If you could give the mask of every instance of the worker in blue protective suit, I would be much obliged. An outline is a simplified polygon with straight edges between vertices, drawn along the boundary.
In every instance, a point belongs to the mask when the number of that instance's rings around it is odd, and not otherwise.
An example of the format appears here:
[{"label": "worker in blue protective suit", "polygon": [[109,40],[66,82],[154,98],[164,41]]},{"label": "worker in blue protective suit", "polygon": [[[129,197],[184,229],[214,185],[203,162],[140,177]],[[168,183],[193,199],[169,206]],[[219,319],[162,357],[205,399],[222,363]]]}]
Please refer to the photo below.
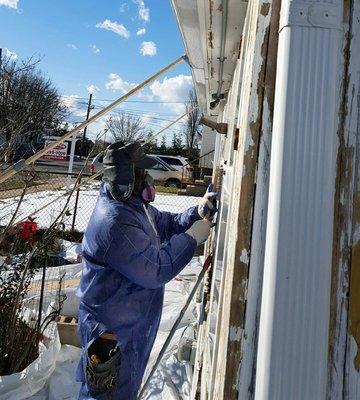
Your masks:
[{"label": "worker in blue protective suit", "polygon": [[157,162],[145,154],[139,143],[128,144],[116,143],[109,147],[104,157],[104,171],[98,199],[83,239],[83,271],[77,294],[80,299],[79,316],[79,334],[83,350],[77,371],[77,380],[82,382],[79,399],[108,399],[131,400],[136,398],[157,332],[162,310],[165,284],[178,274],[190,261],[198,244],[203,243],[210,234],[210,224],[208,217],[216,213],[216,193],[207,193],[199,206],[191,208],[180,214],[159,211],[149,204],[156,198],[153,180],[145,171]]}]

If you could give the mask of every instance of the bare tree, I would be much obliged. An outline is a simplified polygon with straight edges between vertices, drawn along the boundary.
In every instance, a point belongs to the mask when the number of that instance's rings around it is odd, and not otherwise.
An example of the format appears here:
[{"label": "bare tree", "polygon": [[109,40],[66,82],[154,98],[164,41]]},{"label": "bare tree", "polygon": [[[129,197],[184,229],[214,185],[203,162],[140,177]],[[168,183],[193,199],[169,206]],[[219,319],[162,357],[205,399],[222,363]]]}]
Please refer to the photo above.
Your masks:
[{"label": "bare tree", "polygon": [[185,123],[185,138],[186,148],[190,154],[193,150],[197,151],[198,147],[197,138],[199,131],[199,122],[200,111],[199,111],[197,98],[194,90],[189,90],[188,100],[186,103],[186,110],[191,112],[187,115],[187,119]]},{"label": "bare tree", "polygon": [[130,143],[138,140],[142,140],[146,138],[147,133],[142,121],[141,117],[126,113],[122,112],[118,112],[115,116],[112,116],[107,120],[106,127],[112,135],[116,141],[122,141],[126,143]]},{"label": "bare tree", "polygon": [[8,58],[4,58],[0,66],[0,132],[6,144],[5,151],[10,152],[15,145],[19,142],[20,137],[25,137],[25,142],[31,142],[38,133],[42,133],[46,129],[57,129],[62,125],[66,112],[66,108],[63,104],[57,91],[50,80],[44,77],[37,67],[39,60],[30,59],[25,61],[19,61]]}]

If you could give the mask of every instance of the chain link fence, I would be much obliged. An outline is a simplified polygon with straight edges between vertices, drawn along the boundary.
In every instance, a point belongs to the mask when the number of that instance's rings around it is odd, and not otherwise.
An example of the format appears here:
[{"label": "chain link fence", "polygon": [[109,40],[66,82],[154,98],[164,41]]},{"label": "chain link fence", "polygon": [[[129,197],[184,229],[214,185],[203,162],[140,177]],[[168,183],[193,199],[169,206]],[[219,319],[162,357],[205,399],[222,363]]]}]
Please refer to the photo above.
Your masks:
[{"label": "chain link fence", "polygon": [[[78,174],[69,174],[65,172],[58,172],[29,170],[17,174],[11,179],[2,184],[0,190],[0,216],[1,226],[6,226],[10,221],[14,224],[30,219],[34,220],[40,229],[49,227],[63,210],[66,204],[66,211],[62,219],[62,230],[84,232],[96,203],[99,192],[100,180],[95,180],[80,186],[71,196],[69,201],[69,193],[75,182]],[[157,182],[157,193],[154,205],[158,210],[179,213],[190,207],[198,204],[199,197],[206,191],[206,184],[200,185],[184,185],[182,189],[174,187],[165,187],[162,182]],[[88,179],[91,175],[83,173],[82,180]],[[196,189],[189,192],[188,186]]]}]

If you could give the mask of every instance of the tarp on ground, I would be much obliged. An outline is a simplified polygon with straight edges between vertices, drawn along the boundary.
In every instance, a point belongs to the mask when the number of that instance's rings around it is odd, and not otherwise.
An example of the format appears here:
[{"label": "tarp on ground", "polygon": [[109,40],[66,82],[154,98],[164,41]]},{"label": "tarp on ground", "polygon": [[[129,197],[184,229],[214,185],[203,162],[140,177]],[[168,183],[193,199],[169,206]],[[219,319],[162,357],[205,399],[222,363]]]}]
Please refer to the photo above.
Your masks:
[{"label": "tarp on ground", "polygon": [[21,372],[6,376],[0,376],[0,399],[5,400],[20,400],[27,399],[41,390],[46,385],[54,371],[56,366],[57,355],[61,347],[57,328],[55,323],[51,323],[46,330],[45,334],[48,338],[39,344],[39,357]]},{"label": "tarp on ground", "polygon": [[[197,320],[196,305],[194,300],[189,307],[170,344],[156,372],[150,382],[148,389],[143,398],[145,400],[190,400],[192,368],[189,364],[179,362],[176,357],[179,342],[185,328]],[[191,263],[187,266],[177,278],[166,285],[163,313],[158,333],[145,376],[148,374],[170,330],[186,300],[200,270],[200,262],[198,258],[194,258]],[[71,346],[64,345],[58,354],[56,367],[44,388],[35,395],[28,397],[32,400],[77,400],[79,385],[74,379],[75,371],[80,354],[80,350]]]}]

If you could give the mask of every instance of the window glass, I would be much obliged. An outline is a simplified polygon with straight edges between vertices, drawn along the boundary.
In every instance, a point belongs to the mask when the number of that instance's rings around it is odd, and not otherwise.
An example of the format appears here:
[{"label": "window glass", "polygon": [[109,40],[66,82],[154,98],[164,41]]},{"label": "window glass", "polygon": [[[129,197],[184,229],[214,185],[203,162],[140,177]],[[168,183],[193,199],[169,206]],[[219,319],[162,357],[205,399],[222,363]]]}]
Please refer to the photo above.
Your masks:
[{"label": "window glass", "polygon": [[165,167],[160,163],[158,162],[159,163],[155,164],[156,165],[151,168],[151,169],[165,171],[167,171]]},{"label": "window glass", "polygon": [[171,165],[173,165],[182,166],[183,164],[180,159],[173,158],[167,157],[161,157],[162,160]]}]

